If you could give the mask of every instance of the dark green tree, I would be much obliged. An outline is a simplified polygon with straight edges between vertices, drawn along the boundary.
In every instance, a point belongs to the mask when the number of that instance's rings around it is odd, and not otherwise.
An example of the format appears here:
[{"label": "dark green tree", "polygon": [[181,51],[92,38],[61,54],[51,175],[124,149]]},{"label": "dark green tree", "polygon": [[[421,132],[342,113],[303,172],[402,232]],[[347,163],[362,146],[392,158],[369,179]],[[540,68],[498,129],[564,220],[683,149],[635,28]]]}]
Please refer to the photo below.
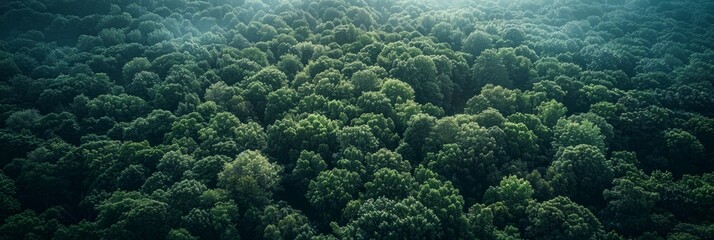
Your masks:
[{"label": "dark green tree", "polygon": [[350,219],[346,226],[339,229],[338,236],[354,239],[383,239],[387,238],[404,239],[433,239],[441,237],[438,231],[439,219],[432,211],[413,198],[407,198],[400,201],[392,200],[385,198],[380,198],[376,199],[369,199],[359,205],[354,217]]},{"label": "dark green tree", "polygon": [[526,229],[526,236],[541,239],[595,239],[604,237],[604,231],[601,224],[595,216],[586,208],[572,201],[566,197],[560,196],[553,199],[540,203],[535,203],[528,206],[527,211],[529,223]]},{"label": "dark green tree", "polygon": [[326,171],[320,172],[316,179],[310,181],[306,197],[312,206],[316,209],[320,211],[321,215],[327,219],[333,219],[341,214],[342,210],[346,207],[348,202],[357,198],[362,186],[362,181],[357,173],[342,169],[334,169]]},{"label": "dark green tree", "polygon": [[576,201],[586,204],[600,204],[602,200],[601,194],[602,190],[608,188],[612,182],[613,176],[613,170],[606,160],[602,152],[594,146],[582,144],[564,148],[556,154],[555,158],[548,169],[547,174],[548,178],[556,193],[571,197]]}]

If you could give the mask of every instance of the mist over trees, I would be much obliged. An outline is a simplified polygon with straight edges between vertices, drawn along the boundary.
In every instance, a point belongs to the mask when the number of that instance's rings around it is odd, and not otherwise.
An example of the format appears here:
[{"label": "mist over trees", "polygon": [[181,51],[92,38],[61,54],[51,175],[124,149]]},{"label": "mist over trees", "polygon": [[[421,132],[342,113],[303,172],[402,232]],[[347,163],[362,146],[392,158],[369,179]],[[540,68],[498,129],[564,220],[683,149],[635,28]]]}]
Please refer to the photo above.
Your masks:
[{"label": "mist over trees", "polygon": [[701,0],[664,1],[490,0],[308,0],[7,0],[0,4],[0,239],[604,239],[711,239],[714,234],[714,19],[714,2]]}]

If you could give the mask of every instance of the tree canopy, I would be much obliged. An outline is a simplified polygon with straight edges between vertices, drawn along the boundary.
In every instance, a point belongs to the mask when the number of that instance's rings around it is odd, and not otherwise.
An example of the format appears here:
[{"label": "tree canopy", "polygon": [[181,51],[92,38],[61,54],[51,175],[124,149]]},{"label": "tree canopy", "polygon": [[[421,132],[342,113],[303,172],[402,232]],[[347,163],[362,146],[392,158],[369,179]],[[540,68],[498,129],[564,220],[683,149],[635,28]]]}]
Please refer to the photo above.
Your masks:
[{"label": "tree canopy", "polygon": [[714,234],[714,19],[714,2],[702,0],[659,1],[427,0],[7,0],[0,2],[0,228],[0,239],[480,239],[711,239]]}]

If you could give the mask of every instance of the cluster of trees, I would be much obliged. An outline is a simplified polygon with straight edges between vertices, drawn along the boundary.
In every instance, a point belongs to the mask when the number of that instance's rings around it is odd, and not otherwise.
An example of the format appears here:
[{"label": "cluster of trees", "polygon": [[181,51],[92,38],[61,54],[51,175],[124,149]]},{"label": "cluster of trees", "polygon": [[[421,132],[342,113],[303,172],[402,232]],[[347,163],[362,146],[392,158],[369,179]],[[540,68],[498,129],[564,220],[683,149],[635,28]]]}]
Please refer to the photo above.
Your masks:
[{"label": "cluster of trees", "polygon": [[0,3],[0,223],[0,239],[542,239],[711,239],[714,233],[714,45],[714,3],[702,0],[665,1],[487,0],[442,1],[330,0],[141,0],[13,0]]}]

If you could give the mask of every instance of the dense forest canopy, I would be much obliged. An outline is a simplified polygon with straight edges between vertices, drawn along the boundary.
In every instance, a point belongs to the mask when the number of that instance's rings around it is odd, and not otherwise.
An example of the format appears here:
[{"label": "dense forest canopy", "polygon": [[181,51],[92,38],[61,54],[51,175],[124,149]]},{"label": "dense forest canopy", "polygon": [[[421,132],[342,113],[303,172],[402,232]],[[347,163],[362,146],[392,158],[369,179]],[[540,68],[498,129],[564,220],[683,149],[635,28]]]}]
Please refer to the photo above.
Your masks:
[{"label": "dense forest canopy", "polygon": [[457,0],[449,1],[427,0],[5,0],[0,6],[0,239],[580,239],[713,239],[714,225],[714,2],[705,0]]}]

